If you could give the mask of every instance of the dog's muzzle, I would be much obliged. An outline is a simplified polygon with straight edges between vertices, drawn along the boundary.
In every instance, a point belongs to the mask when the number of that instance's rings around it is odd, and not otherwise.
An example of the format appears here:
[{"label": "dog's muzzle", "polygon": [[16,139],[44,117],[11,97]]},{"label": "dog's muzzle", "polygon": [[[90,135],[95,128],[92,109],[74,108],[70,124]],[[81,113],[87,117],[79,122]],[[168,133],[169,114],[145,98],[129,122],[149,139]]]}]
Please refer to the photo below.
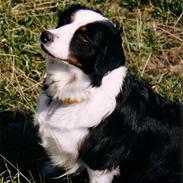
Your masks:
[{"label": "dog's muzzle", "polygon": [[55,61],[60,62],[65,62],[72,65],[79,67],[81,66],[79,62],[77,62],[77,60],[71,57],[67,59],[60,59],[56,57],[49,52],[45,46],[46,46],[53,42],[54,40],[54,36],[51,32],[47,31],[43,31],[40,35],[40,39],[41,45],[42,50],[49,56],[53,58],[54,58]]}]

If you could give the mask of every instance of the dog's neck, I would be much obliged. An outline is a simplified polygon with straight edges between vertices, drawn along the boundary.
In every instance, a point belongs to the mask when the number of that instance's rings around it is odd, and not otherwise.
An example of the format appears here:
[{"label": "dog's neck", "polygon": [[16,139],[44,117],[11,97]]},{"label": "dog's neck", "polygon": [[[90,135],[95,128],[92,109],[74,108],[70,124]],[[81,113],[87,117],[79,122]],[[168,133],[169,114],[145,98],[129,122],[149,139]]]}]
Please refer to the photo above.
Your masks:
[{"label": "dog's neck", "polygon": [[[46,67],[47,73],[46,77],[45,84],[48,87],[45,91],[47,95],[48,96],[52,99],[54,100],[58,100],[62,103],[67,104],[74,104],[79,103],[90,100],[91,96],[101,95],[100,94],[101,92],[108,93],[107,95],[112,95],[112,97],[118,93],[120,89],[117,87],[121,87],[123,79],[126,77],[127,68],[124,66],[113,71],[107,75],[102,79],[102,83],[100,87],[96,88],[91,86],[91,81],[88,75],[84,73],[81,69],[68,63],[62,62],[56,62],[56,61],[49,58],[49,59],[46,60]],[[110,87],[113,90],[109,93],[107,92]],[[107,91],[102,91],[105,90]]]},{"label": "dog's neck", "polygon": [[78,68],[74,66],[64,62],[57,62],[49,58],[49,59],[46,60],[46,68],[47,72],[46,76],[45,85],[47,86],[45,90],[46,94],[53,99],[55,99],[59,100],[63,103],[69,104],[78,103],[83,101],[87,99],[89,95],[90,85],[90,81],[88,76]]},{"label": "dog's neck", "polygon": [[[55,64],[51,65],[50,60],[47,64],[47,79],[46,77],[47,90],[42,92],[40,97],[38,114],[42,117],[37,121],[45,122],[49,122],[53,128],[70,129],[87,127],[87,128],[95,126],[99,124],[104,116],[108,116],[116,107],[116,98],[122,90],[123,82],[127,73],[127,69],[124,65],[110,72],[105,76],[103,78],[100,86],[96,87],[92,87],[88,78],[80,69],[76,70],[67,65],[59,65]],[[67,98],[77,99],[77,102],[73,104],[68,104],[61,101]],[[76,71],[75,78],[71,80],[72,76],[72,71]],[[64,121],[62,123],[58,123],[58,120]]]}]

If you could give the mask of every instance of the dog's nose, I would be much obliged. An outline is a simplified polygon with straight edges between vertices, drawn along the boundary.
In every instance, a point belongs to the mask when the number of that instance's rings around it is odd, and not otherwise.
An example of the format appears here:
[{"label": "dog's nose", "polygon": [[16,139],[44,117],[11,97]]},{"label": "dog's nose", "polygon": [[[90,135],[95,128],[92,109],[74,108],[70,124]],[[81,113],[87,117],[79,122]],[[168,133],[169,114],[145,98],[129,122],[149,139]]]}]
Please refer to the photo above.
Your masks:
[{"label": "dog's nose", "polygon": [[54,36],[51,32],[47,31],[43,31],[40,36],[40,39],[42,43],[46,43],[53,42]]}]

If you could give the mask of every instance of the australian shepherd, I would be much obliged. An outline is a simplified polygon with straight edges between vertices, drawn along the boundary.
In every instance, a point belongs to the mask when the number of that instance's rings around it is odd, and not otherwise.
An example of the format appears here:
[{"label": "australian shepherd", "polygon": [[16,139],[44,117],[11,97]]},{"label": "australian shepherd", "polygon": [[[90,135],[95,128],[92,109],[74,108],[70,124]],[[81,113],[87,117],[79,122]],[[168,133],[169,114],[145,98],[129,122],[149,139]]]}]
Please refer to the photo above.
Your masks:
[{"label": "australian shepherd", "polygon": [[129,73],[125,63],[125,57],[122,46],[122,39],[119,31],[116,25],[100,13],[80,5],[73,5],[60,14],[57,28],[44,31],[40,35],[41,48],[46,54],[46,77],[43,89],[40,95],[40,99],[37,113],[35,115],[35,123],[39,128],[39,134],[41,138],[43,147],[45,148],[54,164],[59,167],[64,167],[67,171],[62,176],[80,171],[83,168],[87,170],[90,183],[110,183],[114,182],[129,183],[181,183],[181,157],[182,135],[181,126],[183,122],[183,108],[181,104],[168,100],[153,92],[153,91],[145,81],[137,79]]}]

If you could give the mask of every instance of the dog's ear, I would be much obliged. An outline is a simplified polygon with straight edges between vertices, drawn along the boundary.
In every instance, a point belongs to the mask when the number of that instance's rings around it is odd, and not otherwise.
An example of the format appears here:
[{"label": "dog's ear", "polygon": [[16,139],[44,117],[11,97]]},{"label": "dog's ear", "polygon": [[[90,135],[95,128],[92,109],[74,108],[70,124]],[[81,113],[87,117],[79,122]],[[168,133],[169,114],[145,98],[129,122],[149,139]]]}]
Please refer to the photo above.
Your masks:
[{"label": "dog's ear", "polygon": [[118,31],[115,27],[113,27],[110,32],[110,34],[106,37],[104,41],[101,49],[96,59],[94,68],[95,70],[95,74],[98,75],[104,76],[104,75],[118,67],[124,65],[125,63],[125,57],[122,46],[122,40]]}]

